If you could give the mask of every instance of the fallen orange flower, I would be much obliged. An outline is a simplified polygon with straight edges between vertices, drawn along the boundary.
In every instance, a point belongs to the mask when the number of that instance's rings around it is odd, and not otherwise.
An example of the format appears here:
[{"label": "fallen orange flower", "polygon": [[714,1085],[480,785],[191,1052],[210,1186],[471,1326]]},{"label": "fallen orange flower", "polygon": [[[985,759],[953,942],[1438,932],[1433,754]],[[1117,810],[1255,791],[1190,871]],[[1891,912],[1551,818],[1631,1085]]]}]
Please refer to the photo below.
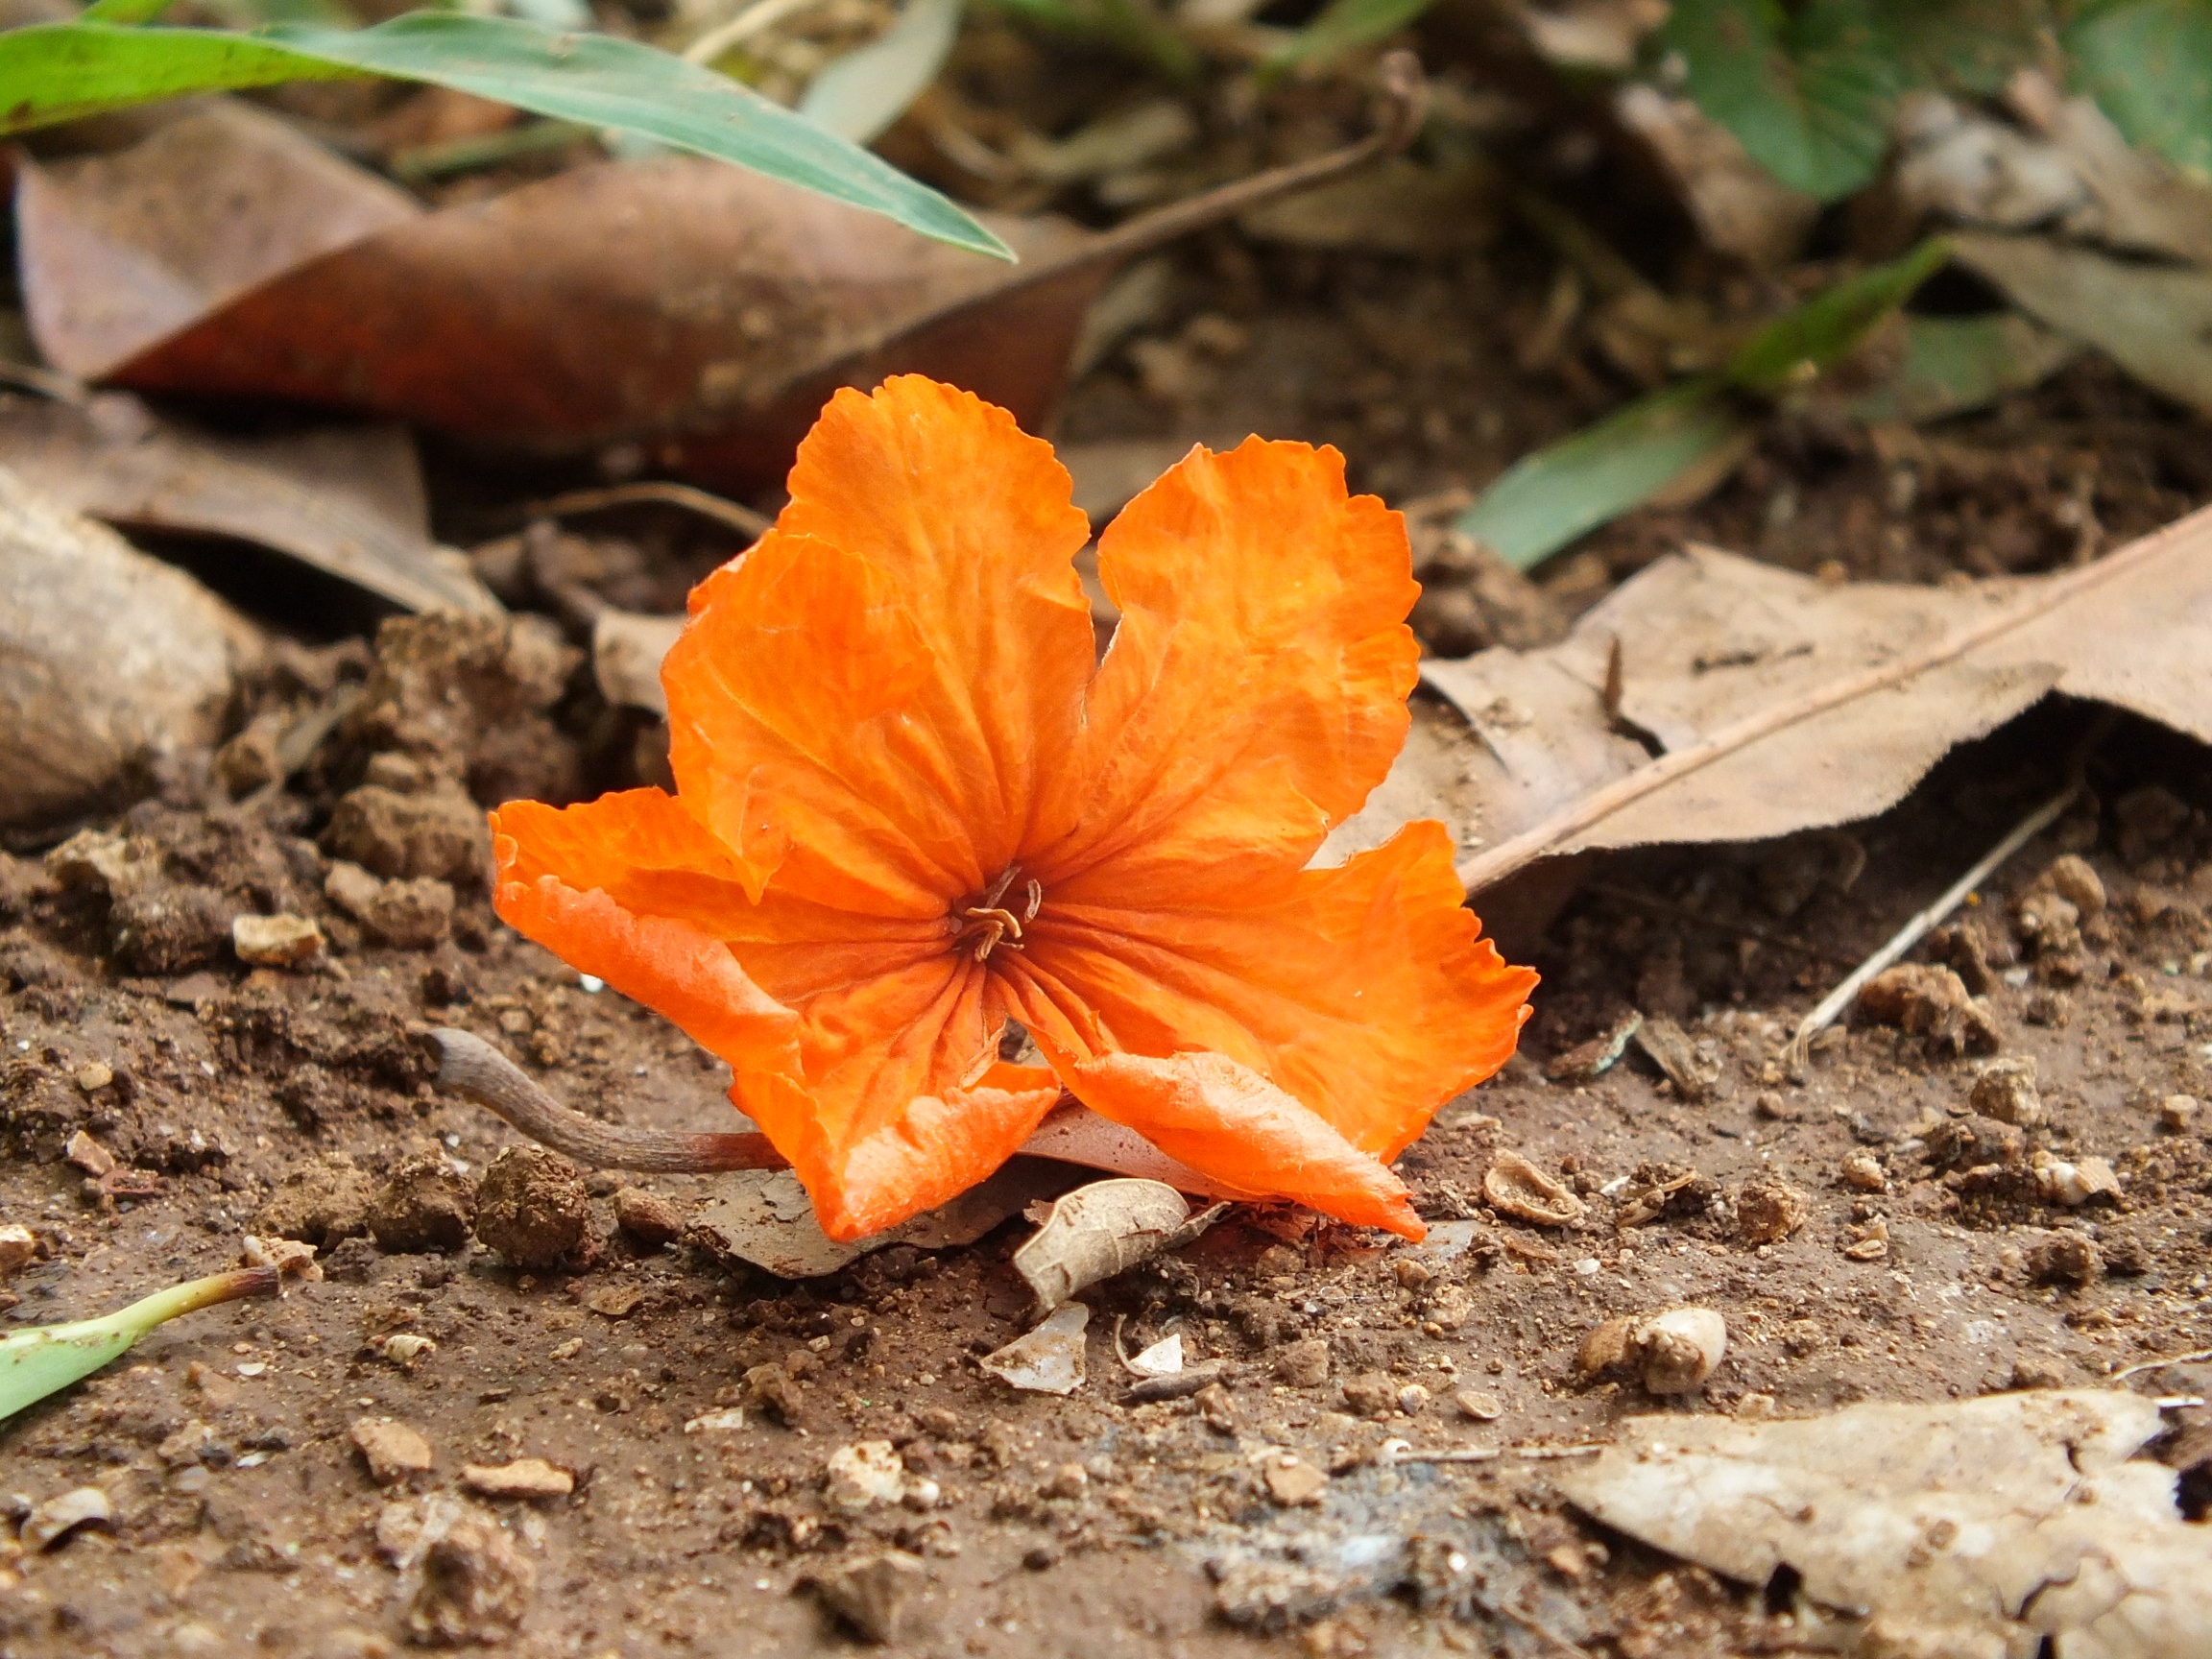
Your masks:
[{"label": "fallen orange flower", "polygon": [[[1513,1051],[1534,974],[1505,965],[1465,907],[1444,827],[1423,822],[1335,869],[1305,868],[1330,828],[1358,807],[1405,741],[1418,650],[1404,619],[1417,591],[1402,519],[1371,496],[1348,497],[1335,450],[1252,439],[1226,455],[1196,449],[1121,512],[1099,540],[1099,573],[1122,618],[1101,663],[1073,561],[1090,531],[1050,447],[972,395],[911,375],[835,397],[796,456],[788,505],[768,536],[693,590],[688,625],[664,662],[677,794],[637,789],[564,809],[519,801],[493,812],[497,911],[520,931],[669,1019],[733,1068],[733,1100],[792,1163],[830,1237],[861,1238],[947,1201],[999,1166],[1068,1091],[1235,1195],[1293,1199],[1345,1220],[1423,1236],[1405,1187],[1387,1166],[1445,1100],[1494,1072]],[[1025,1027],[1050,1069],[998,1059],[1008,1020]]]}]

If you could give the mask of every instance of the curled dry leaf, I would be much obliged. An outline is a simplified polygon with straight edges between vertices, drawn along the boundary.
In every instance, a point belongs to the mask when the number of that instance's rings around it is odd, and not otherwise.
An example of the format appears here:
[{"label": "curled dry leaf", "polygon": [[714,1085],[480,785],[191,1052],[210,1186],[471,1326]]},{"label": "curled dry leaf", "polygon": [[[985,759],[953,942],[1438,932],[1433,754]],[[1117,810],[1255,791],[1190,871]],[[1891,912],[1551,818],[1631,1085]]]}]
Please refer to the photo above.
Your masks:
[{"label": "curled dry leaf", "polygon": [[138,552],[104,526],[77,517],[0,466],[0,826],[34,826],[82,812],[125,790],[163,755],[219,739],[237,674],[262,649],[258,631],[192,578]]},{"label": "curled dry leaf", "polygon": [[1013,1263],[1045,1310],[1057,1308],[1086,1286],[1116,1276],[1195,1235],[1185,1228],[1190,1207],[1173,1187],[1152,1180],[1124,1178],[1092,1183],[1054,1201],[1038,1231],[1014,1253]]},{"label": "curled dry leaf", "polygon": [[823,1231],[804,1189],[790,1169],[736,1171],[713,1178],[712,1196],[700,1207],[685,1235],[687,1240],[720,1256],[745,1262],[786,1279],[815,1278],[832,1273],[865,1254],[898,1243],[935,1250],[971,1243],[1057,1188],[1064,1178],[1052,1166],[1018,1159],[951,1202],[888,1231],[850,1242],[830,1239]]},{"label": "curled dry leaf", "polygon": [[[46,360],[78,376],[146,390],[284,397],[396,417],[497,447],[557,455],[637,442],[655,467],[735,490],[781,480],[799,441],[834,389],[913,371],[958,383],[1034,424],[1059,397],[1087,306],[1123,262],[1162,243],[1377,158],[1419,130],[1419,69],[1403,54],[1385,64],[1391,109],[1375,136],[1328,156],[1276,169],[1095,233],[1062,219],[982,216],[1021,258],[1004,264],[932,241],[880,217],[716,161],[681,157],[581,167],[484,201],[428,213],[282,124],[226,107],[161,127],[129,151],[92,160],[22,164],[16,223],[27,316]],[[206,217],[183,210],[215,179],[262,180],[211,237]]]},{"label": "curled dry leaf", "polygon": [[[1482,848],[1459,864],[1460,877],[1478,891],[1544,857],[1588,849],[1761,839],[1872,816],[1895,803],[1954,745],[1989,731],[2052,692],[2109,703],[2212,742],[2212,676],[2203,673],[2202,641],[2212,630],[2212,511],[2200,511],[2096,563],[2048,577],[1937,589],[1868,583],[1835,587],[1706,547],[1662,559],[1592,609],[1558,646],[1526,653],[1500,647],[1464,660],[1425,661],[1422,675],[1473,726],[1481,745],[1462,751],[1482,809],[1453,826],[1459,841]],[[1656,742],[1658,757],[1620,733],[1606,708],[1607,665],[1617,650],[1622,665],[1619,714]]]},{"label": "curled dry leaf", "polygon": [[423,485],[412,439],[404,428],[389,424],[333,427],[256,440],[218,438],[159,418],[130,395],[108,392],[81,406],[16,399],[0,400],[0,461],[38,491],[71,510],[122,527],[229,537],[272,548],[404,609],[496,612],[499,605],[468,570],[462,556],[439,548],[429,536]]},{"label": "curled dry leaf", "polygon": [[1570,1226],[1583,1218],[1588,1207],[1572,1190],[1518,1153],[1508,1151],[1498,1154],[1483,1178],[1482,1189],[1485,1200],[1499,1212],[1544,1225]]},{"label": "curled dry leaf", "polygon": [[1064,1395],[1071,1393],[1085,1381],[1085,1334],[1089,1320],[1089,1308],[1072,1302],[1054,1310],[1032,1331],[979,1359],[979,1367],[1020,1390]]},{"label": "curled dry leaf", "polygon": [[1615,1447],[1554,1477],[1573,1503],[1607,1526],[1744,1584],[1764,1586],[1787,1566],[1810,1601],[1866,1621],[1855,1633],[1861,1650],[1970,1653],[2053,1652],[2113,1659],[2181,1659],[2212,1652],[2212,1582],[2202,1527],[2188,1526],[2176,1508],[2175,1471],[2132,1456],[2160,1428],[2157,1402],[2120,1390],[2015,1392],[1960,1403],[1856,1406],[1819,1418],[1754,1423],[1678,1415],[1630,1419]]}]

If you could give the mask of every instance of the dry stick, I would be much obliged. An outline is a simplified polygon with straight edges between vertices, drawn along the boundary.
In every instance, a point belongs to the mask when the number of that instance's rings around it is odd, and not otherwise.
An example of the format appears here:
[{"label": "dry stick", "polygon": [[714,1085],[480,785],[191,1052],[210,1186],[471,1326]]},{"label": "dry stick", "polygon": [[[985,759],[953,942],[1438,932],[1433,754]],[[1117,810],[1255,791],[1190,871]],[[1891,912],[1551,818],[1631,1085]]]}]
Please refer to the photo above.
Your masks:
[{"label": "dry stick", "polygon": [[718,522],[749,538],[757,540],[774,522],[768,516],[701,489],[669,481],[647,480],[601,488],[576,490],[522,505],[517,515],[529,518],[556,518],[639,504],[666,505],[680,508]]},{"label": "dry stick", "polygon": [[1990,875],[2059,816],[2078,796],[2080,784],[2075,782],[2029,814],[1930,905],[1911,917],[1897,932],[1863,962],[1800,1022],[1784,1052],[1784,1063],[1793,1070],[1805,1063],[1809,1042],[1849,1007],[1867,983],[1897,961],[1961,904]]},{"label": "dry stick", "polygon": [[1403,150],[1423,130],[1430,102],[1419,60],[1410,51],[1387,53],[1377,65],[1388,104],[1377,130],[1363,140],[1316,157],[1269,169],[1130,219],[1112,228],[1025,262],[1017,274],[985,293],[960,297],[923,316],[904,316],[885,325],[873,337],[854,343],[842,358],[865,357],[903,336],[984,302],[997,304],[1021,292],[1096,266],[1117,264],[1278,198],[1303,190]]},{"label": "dry stick", "polygon": [[2116,1382],[2148,1372],[2180,1364],[2197,1363],[2212,1360],[2212,1348],[2192,1351],[2136,1364],[2109,1374],[2108,1381]]},{"label": "dry stick", "polygon": [[429,1033],[443,1051],[437,1085],[478,1103],[528,1137],[589,1166],[662,1173],[703,1174],[733,1170],[787,1168],[789,1163],[759,1132],[681,1133],[602,1124],[562,1105],[489,1044],[470,1033],[453,1028],[435,1028]]},{"label": "dry stick", "polygon": [[1579,835],[1648,796],[1767,736],[1858,698],[1898,685],[1960,658],[2168,552],[2176,539],[2206,535],[2205,517],[2198,514],[2096,563],[2047,580],[2025,599],[1951,631],[1922,650],[1843,678],[1811,695],[1755,713],[1684,749],[1656,759],[1490,849],[1457,864],[1457,875],[1470,893],[1478,893],[1543,857],[1564,849]]}]

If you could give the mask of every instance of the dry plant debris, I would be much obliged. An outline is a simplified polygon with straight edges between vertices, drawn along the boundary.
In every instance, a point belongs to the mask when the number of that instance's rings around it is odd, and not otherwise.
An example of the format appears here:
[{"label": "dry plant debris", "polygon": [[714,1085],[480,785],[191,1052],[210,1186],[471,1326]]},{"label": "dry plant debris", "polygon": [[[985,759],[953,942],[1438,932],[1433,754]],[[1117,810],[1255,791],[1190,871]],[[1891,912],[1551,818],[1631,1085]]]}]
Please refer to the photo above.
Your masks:
[{"label": "dry plant debris", "polygon": [[2212,1652],[2212,1539],[2176,1510],[2174,1470],[2134,1456],[2161,1427],[2157,1402],[2114,1390],[2013,1393],[1951,1405],[1862,1405],[1808,1420],[1745,1424],[1676,1417],[1630,1419],[1618,1445],[1556,1479],[1578,1507],[1638,1540],[1755,1587],[1790,1568],[1807,1600],[1864,1623],[1854,1635],[1865,1643],[1907,1642],[1925,1651],[2014,1652],[2047,1640],[2056,1654],[2169,1659]]},{"label": "dry plant debris", "polygon": [[1049,1311],[1092,1285],[1116,1276],[1165,1251],[1193,1240],[1227,1206],[1218,1206],[1202,1216],[1192,1217],[1181,1193],[1162,1182],[1125,1178],[1093,1183],[1051,1202],[1035,1234],[1015,1252],[1014,1265],[1036,1297],[1040,1310]]},{"label": "dry plant debris", "polygon": [[[1471,723],[1483,744],[1466,755],[1484,805],[1479,818],[1454,826],[1462,844],[1481,847],[1460,869],[1478,889],[1540,857],[1597,848],[1759,839],[1867,817],[1895,803],[1945,754],[2055,692],[2113,704],[2212,741],[2212,688],[2197,643],[2212,613],[2212,517],[2199,514],[2084,568],[2033,580],[1935,590],[1866,583],[1835,587],[1709,548],[1663,559],[1588,612],[1560,645],[1527,653],[1499,648],[1461,661],[1425,662],[1422,676]],[[1609,664],[1619,661],[1619,698],[1608,707]]]}]

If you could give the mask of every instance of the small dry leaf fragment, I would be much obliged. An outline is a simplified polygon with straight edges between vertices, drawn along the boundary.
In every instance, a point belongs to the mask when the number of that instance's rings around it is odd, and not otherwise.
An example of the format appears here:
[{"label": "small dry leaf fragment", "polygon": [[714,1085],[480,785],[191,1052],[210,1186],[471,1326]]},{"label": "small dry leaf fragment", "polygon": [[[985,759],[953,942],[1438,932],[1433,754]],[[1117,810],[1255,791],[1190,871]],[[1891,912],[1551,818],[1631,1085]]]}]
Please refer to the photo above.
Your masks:
[{"label": "small dry leaf fragment", "polygon": [[2179,1134],[2186,1133],[2196,1121],[2200,1110],[2200,1102],[2194,1096],[2182,1093],[2164,1096],[2158,1107],[2158,1118],[2161,1128],[2171,1133]]},{"label": "small dry leaf fragment", "polygon": [[501,1465],[465,1465],[460,1475],[461,1485],[480,1496],[494,1499],[548,1500],[569,1496],[574,1491],[575,1479],[573,1474],[543,1459],[529,1456]]},{"label": "small dry leaf fragment", "polygon": [[1701,1052],[1698,1045],[1675,1022],[1663,1016],[1646,1019],[1634,1033],[1636,1045],[1650,1058],[1684,1101],[1695,1104],[1708,1100],[1721,1070],[1718,1057]]},{"label": "small dry leaf fragment", "polygon": [[437,1351],[438,1344],[434,1339],[419,1334],[402,1332],[386,1336],[378,1345],[378,1351],[387,1361],[410,1369],[423,1358]]},{"label": "small dry leaf fragment", "polygon": [[823,1605],[869,1643],[887,1644],[902,1639],[913,1604],[928,1586],[928,1572],[921,1557],[895,1550],[876,1552],[818,1574],[811,1582]]},{"label": "small dry leaf fragment", "polygon": [[1331,1481],[1326,1472],[1288,1454],[1285,1454],[1263,1466],[1262,1479],[1270,1498],[1282,1507],[1317,1505]]},{"label": "small dry leaf fragment", "polygon": [[349,1436],[361,1454],[372,1479],[379,1485],[389,1485],[410,1476],[428,1473],[435,1462],[431,1445],[420,1431],[405,1424],[387,1418],[365,1418],[354,1421]]},{"label": "small dry leaf fragment", "polygon": [[979,1359],[981,1368],[1020,1390],[1064,1395],[1072,1393],[1085,1380],[1085,1336],[1091,1310],[1081,1303],[1071,1303],[1058,1308],[1032,1331]]},{"label": "small dry leaf fragment", "polygon": [[1862,1222],[1847,1224],[1845,1231],[1847,1241],[1840,1252],[1848,1259],[1861,1262],[1875,1262],[1887,1259],[1889,1251],[1889,1229],[1887,1217],[1875,1216]]},{"label": "small dry leaf fragment", "polygon": [[791,1170],[744,1170],[713,1178],[712,1196],[696,1212],[685,1233],[685,1239],[715,1254],[746,1262],[788,1280],[829,1275],[869,1252],[902,1242],[929,1250],[974,1242],[1061,1182],[1051,1166],[1018,1159],[951,1202],[882,1233],[849,1242],[830,1239],[823,1231],[803,1185]]},{"label": "small dry leaf fragment", "polygon": [[1161,1182],[1124,1178],[1092,1183],[1055,1201],[1038,1231],[1014,1253],[1013,1263],[1045,1310],[1056,1308],[1085,1287],[1130,1269],[1181,1239],[1190,1208],[1180,1192]]},{"label": "small dry leaf fragment", "polygon": [[286,1277],[295,1277],[309,1283],[323,1281],[323,1269],[316,1260],[316,1246],[303,1241],[286,1238],[266,1239],[248,1234],[242,1240],[242,1264],[249,1266],[276,1266]]},{"label": "small dry leaf fragment", "polygon": [[1154,1378],[1177,1375],[1184,1369],[1182,1334],[1178,1332],[1149,1345],[1126,1362],[1129,1370],[1142,1377]]},{"label": "small dry leaf fragment", "polygon": [[22,1546],[36,1554],[52,1549],[74,1530],[89,1525],[106,1525],[112,1519],[112,1506],[107,1493],[100,1487],[88,1486],[69,1490],[37,1505],[24,1522],[19,1535]]},{"label": "small dry leaf fragment", "polygon": [[1546,1078],[1555,1082],[1587,1082],[1602,1074],[1618,1063],[1645,1023],[1642,1012],[1631,1011],[1605,1032],[1554,1056],[1544,1068]]},{"label": "small dry leaf fragment", "polygon": [[1507,1151],[1497,1154],[1483,1179],[1482,1190],[1485,1200],[1501,1213],[1544,1225],[1568,1226],[1579,1221],[1587,1213],[1587,1205],[1569,1189],[1518,1153]]}]

